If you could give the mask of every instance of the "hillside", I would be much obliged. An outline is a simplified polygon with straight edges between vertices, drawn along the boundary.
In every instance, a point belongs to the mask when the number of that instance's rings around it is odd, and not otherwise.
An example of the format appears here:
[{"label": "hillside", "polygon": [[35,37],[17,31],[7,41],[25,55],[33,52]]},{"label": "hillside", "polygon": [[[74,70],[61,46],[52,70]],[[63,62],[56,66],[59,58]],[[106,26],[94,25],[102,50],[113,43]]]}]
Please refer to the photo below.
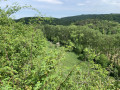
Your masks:
[{"label": "hillside", "polygon": [[82,20],[91,19],[105,20],[113,21],[120,22],[120,14],[90,14],[86,15],[79,15],[75,16],[65,17],[60,19],[62,23],[63,22],[66,21],[64,22],[68,25],[74,22]]},{"label": "hillside", "polygon": [[[111,21],[120,22],[120,14],[90,14],[86,15],[80,15],[67,17],[59,18],[54,18],[46,17],[48,18],[44,17],[41,19],[44,19],[40,21],[44,21],[44,25],[46,22],[47,24],[58,25],[70,25],[70,24],[75,22],[78,21],[89,19],[95,19],[102,20],[106,20]],[[25,17],[27,18],[22,18],[15,21],[25,20],[25,23],[28,23],[29,21],[29,19],[33,18],[37,18],[35,17]]]}]

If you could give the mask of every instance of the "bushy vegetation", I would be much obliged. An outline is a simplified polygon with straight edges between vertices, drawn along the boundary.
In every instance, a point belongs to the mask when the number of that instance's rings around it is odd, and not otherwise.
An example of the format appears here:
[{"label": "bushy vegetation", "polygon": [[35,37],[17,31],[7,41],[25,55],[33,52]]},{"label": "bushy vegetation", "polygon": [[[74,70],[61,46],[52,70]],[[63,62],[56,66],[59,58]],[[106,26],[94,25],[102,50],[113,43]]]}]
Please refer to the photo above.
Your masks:
[{"label": "bushy vegetation", "polygon": [[[50,83],[49,80],[53,80],[56,78],[53,76],[51,77],[50,75],[54,72],[55,72],[59,59],[63,58],[61,57],[63,56],[60,57],[58,53],[55,51],[46,51],[46,39],[45,39],[41,30],[36,28],[34,25],[25,25],[21,23],[17,23],[12,20],[12,19],[8,17],[7,12],[1,9],[0,18],[0,89],[3,90],[19,90],[23,89],[24,90],[28,90],[33,89],[38,90],[43,88],[43,89],[51,87],[52,86],[48,86],[53,84],[54,83]],[[15,11],[17,6],[15,7],[14,8]]]},{"label": "bushy vegetation", "polygon": [[[118,38],[120,38],[119,35],[113,35],[113,38],[109,35],[104,35],[99,32],[92,29],[88,27],[84,26],[79,27],[74,25],[70,26],[58,26],[44,25],[44,26],[40,24],[39,25],[36,23],[42,23],[38,21],[42,18],[32,19],[31,18],[31,22],[27,23],[27,25],[22,22],[16,22],[9,17],[12,14],[18,11],[23,8],[27,8],[27,6],[22,6],[16,5],[11,7],[7,7],[4,9],[0,9],[0,65],[0,90],[65,90],[63,89],[68,90],[68,89],[72,90],[76,90],[83,89],[81,90],[92,89],[119,89],[118,83],[115,79],[115,78],[109,76],[110,72],[105,69],[109,66],[108,65],[113,69],[112,65],[113,64],[109,65],[109,55],[113,55],[110,57],[115,59],[114,60],[114,64],[117,64],[117,62],[119,55],[119,43],[120,45]],[[74,51],[78,54],[79,58],[83,60],[83,61],[74,65],[73,64],[71,65],[69,70],[65,72],[64,71],[67,67],[64,68],[62,64],[65,64],[64,61],[69,59],[71,56],[67,59],[63,56],[68,50],[68,52],[73,51]],[[54,47],[54,45],[48,46],[47,40],[46,38],[54,43],[59,42],[64,46],[62,49],[62,47],[57,47],[53,49],[50,48]],[[111,43],[109,44],[104,40],[109,40],[110,38]],[[118,67],[114,67],[116,68],[116,76],[118,73]],[[112,52],[111,51],[117,51],[115,52],[110,53]],[[113,57],[115,55],[118,57]],[[115,45],[114,47],[113,49],[113,45]],[[66,47],[68,49],[63,48]],[[113,63],[112,59],[110,59]]]},{"label": "bushy vegetation", "polygon": [[[104,34],[98,29],[96,29],[88,27],[88,25],[84,24],[86,25],[78,26],[73,25],[69,26],[65,26],[59,25],[55,26],[51,25],[45,25],[43,31],[47,38],[52,41],[56,43],[56,42],[60,42],[63,45],[67,47],[71,47],[73,51],[80,55],[80,59],[85,60],[89,60],[89,54],[93,54],[90,58],[95,61],[95,62],[100,64],[104,67],[108,67],[112,62],[114,65],[118,64],[119,66],[120,62],[119,64],[120,50],[120,46],[119,48],[120,43],[119,39],[120,37],[120,33],[118,32],[117,34]],[[109,25],[105,26],[105,24],[104,23],[104,27],[106,27]],[[97,27],[93,24],[93,27]],[[117,30],[119,31],[119,29]],[[109,29],[108,30],[109,32]],[[119,71],[119,68],[118,69]]]}]

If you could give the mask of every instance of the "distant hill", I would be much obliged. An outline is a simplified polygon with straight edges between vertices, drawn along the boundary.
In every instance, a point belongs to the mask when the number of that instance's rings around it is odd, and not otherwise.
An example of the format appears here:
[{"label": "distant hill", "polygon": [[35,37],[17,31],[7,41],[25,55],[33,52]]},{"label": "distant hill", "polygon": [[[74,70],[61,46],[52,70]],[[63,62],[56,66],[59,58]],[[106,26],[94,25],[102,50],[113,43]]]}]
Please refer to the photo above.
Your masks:
[{"label": "distant hill", "polygon": [[[120,14],[89,14],[87,15],[82,15],[72,16],[60,18],[54,18],[46,17],[42,17],[41,21],[43,21],[43,24],[47,24],[58,25],[70,25],[70,24],[75,22],[78,21],[89,19],[92,19],[105,20],[119,22],[120,24]],[[25,23],[28,23],[30,18],[37,18],[35,17],[25,17],[27,18],[22,18],[15,21],[25,20]]]},{"label": "distant hill", "polygon": [[[24,22],[25,24],[29,24],[29,22],[35,22],[40,23],[41,22],[43,24],[52,24],[53,26],[54,22],[56,22],[60,20],[56,18],[46,17],[39,17],[41,18],[33,17],[25,17],[23,18],[17,19],[14,21],[19,22]],[[38,22],[38,20],[39,20],[39,21]]]},{"label": "distant hill", "polygon": [[97,19],[104,20],[113,21],[120,22],[120,14],[91,14],[89,15],[80,15],[76,16],[66,17],[60,19],[61,22],[59,23],[61,24],[65,22],[65,24],[69,25],[70,24],[77,21],[89,19]]}]

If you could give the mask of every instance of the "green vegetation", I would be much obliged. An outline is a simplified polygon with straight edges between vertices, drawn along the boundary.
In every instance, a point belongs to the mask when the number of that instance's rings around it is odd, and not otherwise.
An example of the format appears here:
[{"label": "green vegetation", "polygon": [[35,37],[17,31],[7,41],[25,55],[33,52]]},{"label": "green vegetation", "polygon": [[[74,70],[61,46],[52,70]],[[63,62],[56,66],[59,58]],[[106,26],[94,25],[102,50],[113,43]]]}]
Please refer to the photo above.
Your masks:
[{"label": "green vegetation", "polygon": [[[87,62],[89,61],[82,61],[79,59],[79,55],[77,55],[73,52],[67,52],[63,50],[66,48],[62,47],[55,48],[55,45],[50,43],[49,46],[49,50],[53,50],[56,49],[58,51],[62,51],[62,54],[64,51],[64,58],[60,63],[59,61],[59,66],[57,67],[60,74],[61,79],[59,84],[61,85],[58,88],[57,86],[57,90],[65,90],[69,89],[72,90],[76,90],[93,89],[101,89],[105,88],[109,89],[107,88],[115,89],[115,88],[114,84],[115,80],[114,78],[110,77],[107,76],[109,72],[101,67],[100,65],[94,64],[94,62],[93,61]],[[106,80],[104,83],[104,79],[105,80],[107,79],[107,83]],[[110,84],[111,82],[111,86]],[[97,70],[94,70],[95,69]]]},{"label": "green vegetation", "polygon": [[[59,42],[64,46],[71,49],[80,56],[79,58],[86,61],[90,60],[94,60],[95,62],[100,64],[104,67],[108,67],[110,64],[114,64],[114,66],[118,65],[117,69],[120,70],[119,64],[120,64],[118,61],[119,61],[120,49],[119,44],[120,46],[120,42],[119,40],[120,36],[119,32],[116,34],[102,34],[99,29],[97,30],[89,28],[87,25],[81,26],[77,26],[73,25],[69,26],[64,26],[56,25],[58,26],[48,25],[44,25],[44,27],[43,31],[45,35],[48,39],[49,40],[53,41],[54,43]],[[106,27],[105,25],[104,27]],[[109,29],[108,30],[109,32]]]},{"label": "green vegetation", "polygon": [[66,24],[67,25],[68,25],[77,21],[83,20],[92,19],[105,20],[111,21],[120,22],[120,17],[119,19],[120,15],[120,14],[90,14],[86,15],[80,15],[76,16],[66,17],[60,19],[60,23],[58,24],[63,25],[62,23]]},{"label": "green vegetation", "polygon": [[[8,16],[22,9],[29,7],[30,6],[22,6],[16,5],[11,7],[7,7],[3,9],[0,8],[0,90],[104,90],[108,89],[119,90],[120,88],[119,82],[120,74],[120,67],[119,62],[120,58],[120,24],[117,22],[102,20],[95,20],[90,18],[90,20],[72,22],[69,26],[56,25],[58,23],[53,20],[55,25],[49,25],[45,23],[52,22],[50,18],[45,19],[40,17],[28,19],[30,20],[26,22],[23,18],[21,21],[16,22]],[[32,8],[31,9],[38,11],[36,9]],[[65,25],[66,21],[63,20]]]}]

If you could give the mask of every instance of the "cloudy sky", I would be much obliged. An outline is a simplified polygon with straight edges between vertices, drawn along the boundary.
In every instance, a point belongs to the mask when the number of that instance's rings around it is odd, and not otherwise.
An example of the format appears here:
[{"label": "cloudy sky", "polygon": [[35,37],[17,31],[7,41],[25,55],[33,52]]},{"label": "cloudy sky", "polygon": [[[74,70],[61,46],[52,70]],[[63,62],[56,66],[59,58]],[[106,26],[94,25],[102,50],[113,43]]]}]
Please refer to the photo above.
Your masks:
[{"label": "cloudy sky", "polygon": [[[101,14],[116,13],[120,13],[120,0],[8,0],[7,2],[1,1],[0,3],[0,7],[4,8],[7,5],[12,5],[12,3],[17,2],[21,5],[26,5],[24,4],[31,5],[35,8],[39,10],[42,14],[42,15],[47,16],[55,17],[59,18],[62,17],[78,15],[85,14]],[[33,16],[36,14],[38,14],[34,11],[29,9],[25,9],[20,11],[13,15],[17,18]]]}]

